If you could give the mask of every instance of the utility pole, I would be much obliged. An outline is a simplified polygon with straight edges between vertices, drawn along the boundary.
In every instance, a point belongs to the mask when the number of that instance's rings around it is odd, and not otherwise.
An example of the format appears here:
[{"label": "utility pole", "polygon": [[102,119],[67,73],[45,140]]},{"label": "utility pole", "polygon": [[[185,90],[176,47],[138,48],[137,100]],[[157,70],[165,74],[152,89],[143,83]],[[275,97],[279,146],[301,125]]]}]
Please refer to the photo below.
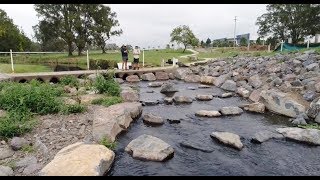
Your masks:
[{"label": "utility pole", "polygon": [[235,20],[234,33],[234,48],[236,45],[236,26],[237,16],[235,16],[234,22]]}]

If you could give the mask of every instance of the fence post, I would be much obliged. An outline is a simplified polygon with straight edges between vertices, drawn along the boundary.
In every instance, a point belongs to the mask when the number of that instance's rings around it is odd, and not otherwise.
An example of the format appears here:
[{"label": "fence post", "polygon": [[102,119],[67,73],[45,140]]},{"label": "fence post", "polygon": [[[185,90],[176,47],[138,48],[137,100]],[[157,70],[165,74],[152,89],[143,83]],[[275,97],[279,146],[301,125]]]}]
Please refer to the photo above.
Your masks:
[{"label": "fence post", "polygon": [[10,53],[11,63],[12,73],[14,73],[14,69],[13,60],[12,49],[10,49]]},{"label": "fence post", "polygon": [[250,47],[250,42],[249,42],[247,47],[247,51],[249,51]]},{"label": "fence post", "polygon": [[89,59],[89,54],[87,49],[87,69],[90,70]]},{"label": "fence post", "polygon": [[309,49],[309,45],[310,41],[309,39],[307,42],[307,49]]},{"label": "fence post", "polygon": [[283,45],[284,41],[282,39],[281,44],[281,53],[283,50]]},{"label": "fence post", "polygon": [[143,69],[144,67],[144,49],[142,55],[143,65]]},{"label": "fence post", "polygon": [[268,52],[270,52],[271,44],[269,44],[268,47]]}]

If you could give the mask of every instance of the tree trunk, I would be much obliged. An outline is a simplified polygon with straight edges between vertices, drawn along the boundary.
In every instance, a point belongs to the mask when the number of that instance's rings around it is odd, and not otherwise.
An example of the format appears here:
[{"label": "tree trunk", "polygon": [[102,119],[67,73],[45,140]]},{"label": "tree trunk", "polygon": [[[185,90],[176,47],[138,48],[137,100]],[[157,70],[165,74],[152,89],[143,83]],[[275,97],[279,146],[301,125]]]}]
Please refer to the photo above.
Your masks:
[{"label": "tree trunk", "polygon": [[102,54],[105,54],[106,53],[105,46],[100,46],[101,50],[102,50]]},{"label": "tree trunk", "polygon": [[73,52],[72,47],[72,43],[68,43],[68,56],[72,56],[73,55],[72,52]]},{"label": "tree trunk", "polygon": [[184,47],[183,54],[185,52],[187,45],[184,45]]},{"label": "tree trunk", "polygon": [[78,48],[78,56],[81,56],[82,54],[82,52],[83,48],[81,47],[82,48]]}]

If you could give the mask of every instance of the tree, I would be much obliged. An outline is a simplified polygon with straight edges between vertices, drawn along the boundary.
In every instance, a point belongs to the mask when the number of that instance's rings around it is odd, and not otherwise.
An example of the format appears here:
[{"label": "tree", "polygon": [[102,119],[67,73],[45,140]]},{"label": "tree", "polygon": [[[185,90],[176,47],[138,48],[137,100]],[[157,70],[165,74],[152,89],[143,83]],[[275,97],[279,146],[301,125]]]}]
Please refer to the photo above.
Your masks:
[{"label": "tree", "polygon": [[271,35],[278,39],[285,40],[290,37],[292,38],[292,42],[296,43],[303,39],[305,36],[314,35],[320,31],[320,5],[318,4],[271,4],[266,6],[268,12],[257,18],[256,26],[257,25],[259,26],[258,33],[261,37],[265,37]]},{"label": "tree", "polygon": [[166,49],[170,49],[170,44],[166,44]]},{"label": "tree", "polygon": [[262,43],[260,37],[258,37],[256,41],[257,46],[258,45],[261,45]]},{"label": "tree", "polygon": [[200,45],[202,47],[204,47],[204,42],[205,41],[201,40]]},{"label": "tree", "polygon": [[112,12],[110,7],[102,5],[99,5],[96,11],[93,11],[92,15],[94,22],[93,26],[91,28],[92,36],[93,34],[95,44],[101,48],[102,52],[102,53],[106,53],[105,51],[106,41],[110,39],[111,36],[119,36],[123,33],[122,29],[116,30],[110,30],[114,27],[116,27],[120,25],[117,19],[116,20],[117,14],[114,12]]},{"label": "tree", "polygon": [[183,53],[184,53],[188,45],[195,46],[197,46],[199,42],[199,41],[195,36],[189,27],[185,25],[181,25],[183,26],[179,26],[175,28],[174,28],[170,35],[171,39],[171,42],[175,42],[174,41],[178,44],[183,44],[184,46],[184,48]]},{"label": "tree", "polygon": [[248,43],[246,38],[245,37],[241,37],[240,41],[240,45],[243,46],[247,46]]},{"label": "tree", "polygon": [[13,23],[12,19],[8,17],[6,12],[0,9],[0,51],[10,51],[11,48],[13,52],[14,51],[30,51],[32,42],[24,33],[22,30],[21,30],[14,24]]},{"label": "tree", "polygon": [[206,46],[209,47],[211,43],[211,39],[209,38],[207,38],[206,42]]}]

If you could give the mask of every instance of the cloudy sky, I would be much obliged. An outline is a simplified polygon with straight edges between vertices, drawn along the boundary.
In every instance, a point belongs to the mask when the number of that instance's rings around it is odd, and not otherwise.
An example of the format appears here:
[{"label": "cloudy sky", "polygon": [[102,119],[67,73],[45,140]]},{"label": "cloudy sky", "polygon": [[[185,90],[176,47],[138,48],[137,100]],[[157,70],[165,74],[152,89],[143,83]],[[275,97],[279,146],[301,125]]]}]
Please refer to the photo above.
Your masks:
[{"label": "cloudy sky", "polygon": [[[241,34],[250,33],[250,39],[257,39],[257,27],[255,24],[257,17],[266,12],[266,4],[182,4],[107,4],[111,9],[117,13],[120,24],[120,28],[124,31],[120,37],[114,37],[109,41],[118,45],[125,44],[137,45],[141,47],[164,47],[170,40],[170,33],[172,29],[180,25],[188,25],[199,39],[204,41],[208,38],[213,39],[229,37],[233,37],[234,31],[234,17],[237,16],[236,33]],[[32,26],[36,25],[38,21],[37,15],[32,4],[0,4],[0,8],[6,11],[9,17],[13,19],[14,23],[21,27],[26,34],[32,39],[33,33]]]}]

